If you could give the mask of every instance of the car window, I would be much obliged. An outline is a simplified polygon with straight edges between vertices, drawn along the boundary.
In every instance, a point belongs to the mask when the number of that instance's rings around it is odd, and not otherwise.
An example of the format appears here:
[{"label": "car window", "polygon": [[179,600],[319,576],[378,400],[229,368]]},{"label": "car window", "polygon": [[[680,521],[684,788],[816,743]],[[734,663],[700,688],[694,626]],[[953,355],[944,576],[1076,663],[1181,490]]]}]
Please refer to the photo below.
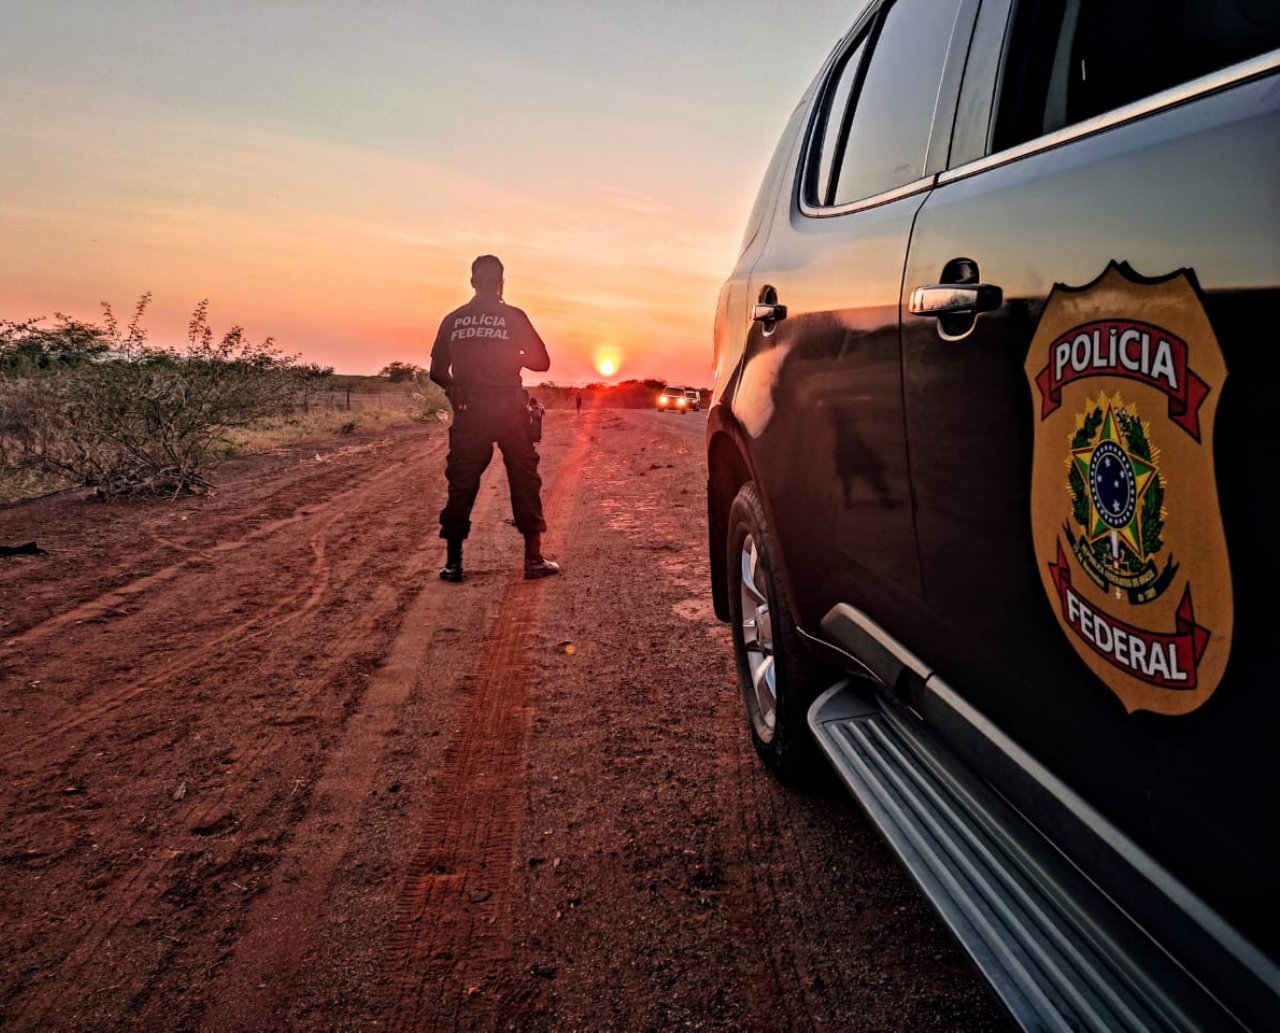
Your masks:
[{"label": "car window", "polygon": [[[814,196],[829,205],[842,205],[909,183],[923,175],[940,83],[960,0],[900,0],[883,11],[871,37],[856,44],[831,81],[831,101],[826,111]],[[869,45],[870,59],[862,62],[862,49]]]},{"label": "car window", "polygon": [[833,70],[824,105],[824,114],[816,128],[821,133],[813,187],[809,199],[811,203],[823,206],[831,204],[832,173],[837,167],[837,156],[843,149],[852,112],[851,101],[855,94],[855,84],[859,75],[867,40],[865,36],[847,51]]},{"label": "car window", "polygon": [[1016,6],[1002,80],[1001,97],[993,143],[998,151],[1090,118],[1280,47],[1280,5],[1271,0],[1134,0],[1019,0]]}]

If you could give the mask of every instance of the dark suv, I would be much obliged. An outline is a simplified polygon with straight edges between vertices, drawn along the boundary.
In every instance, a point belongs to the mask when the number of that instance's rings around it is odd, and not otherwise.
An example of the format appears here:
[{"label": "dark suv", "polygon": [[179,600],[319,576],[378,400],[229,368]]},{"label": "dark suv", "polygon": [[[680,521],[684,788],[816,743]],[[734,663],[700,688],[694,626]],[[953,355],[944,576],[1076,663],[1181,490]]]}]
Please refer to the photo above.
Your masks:
[{"label": "dark suv", "polygon": [[1280,292],[1280,5],[1262,0],[902,0],[870,3],[796,108],[768,170],[715,318],[715,384],[708,424],[710,550],[716,613],[731,624],[751,736],[765,763],[791,776],[825,756],[857,797],[1018,1022],[1037,1029],[1280,1028],[1280,863],[1277,859],[1280,681],[1269,659],[1279,571],[1266,485],[1277,440],[1263,420],[1280,377],[1274,318]]}]

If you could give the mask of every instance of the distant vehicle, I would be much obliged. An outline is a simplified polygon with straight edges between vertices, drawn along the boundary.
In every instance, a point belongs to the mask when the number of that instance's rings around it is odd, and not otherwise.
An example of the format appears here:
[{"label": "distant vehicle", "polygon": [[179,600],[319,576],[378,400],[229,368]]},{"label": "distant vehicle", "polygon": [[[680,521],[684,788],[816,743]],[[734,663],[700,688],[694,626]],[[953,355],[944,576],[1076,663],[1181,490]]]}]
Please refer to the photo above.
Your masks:
[{"label": "distant vehicle", "polygon": [[657,407],[658,411],[686,413],[695,407],[693,402],[689,396],[686,388],[669,386],[662,391],[657,400]]},{"label": "distant vehicle", "polygon": [[1276,0],[870,0],[794,112],[767,172],[715,316],[715,386],[707,420],[709,552],[715,613],[730,624],[749,731],[762,761],[786,776],[826,758],[1022,1027],[1065,1030],[1280,1030],[1280,858],[1275,839],[1280,766],[1275,618],[1280,555],[1263,486],[1278,439],[1272,412],[1280,365],[1270,326],[1280,298],[1280,11]]}]

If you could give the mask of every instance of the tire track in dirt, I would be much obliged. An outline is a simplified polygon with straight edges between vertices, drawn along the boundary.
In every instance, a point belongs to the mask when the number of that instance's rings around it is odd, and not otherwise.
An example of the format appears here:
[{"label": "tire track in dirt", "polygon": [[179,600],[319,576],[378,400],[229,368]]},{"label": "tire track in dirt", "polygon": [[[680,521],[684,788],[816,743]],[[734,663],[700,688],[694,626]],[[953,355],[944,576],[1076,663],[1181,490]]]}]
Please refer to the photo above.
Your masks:
[{"label": "tire track in dirt", "polygon": [[[803,986],[786,945],[787,933],[775,924],[787,898],[778,893],[776,878],[792,858],[778,858],[779,846],[791,838],[777,810],[775,785],[760,786],[761,772],[754,767],[754,757],[743,754],[741,712],[708,687],[707,694],[716,735],[715,778],[721,784],[715,798],[728,802],[722,810],[728,829],[717,829],[704,847],[705,854],[690,880],[702,879],[714,886],[713,893],[723,912],[734,950],[735,986],[747,1015],[769,1016],[768,1030],[790,1033],[811,1033],[813,1010],[798,989]],[[632,498],[624,509],[607,498],[604,504],[612,525],[642,546],[649,536],[661,541],[680,541],[686,529],[661,526],[673,523],[660,490],[647,481],[643,503]],[[689,585],[689,572],[677,556],[661,557],[657,563],[669,582],[679,581],[705,593],[705,580]],[[694,620],[715,620],[705,607],[690,611]]]},{"label": "tire track in dirt", "polygon": [[[86,905],[91,914],[87,927],[71,950],[56,964],[56,974],[51,976],[59,985],[76,986],[87,970],[98,962],[101,950],[121,929],[127,929],[155,911],[159,901],[173,888],[176,870],[201,852],[157,846],[140,859],[135,855],[127,875],[120,879],[101,906]],[[241,797],[246,774],[255,769],[272,747],[267,739],[259,739],[251,748],[240,751],[234,763],[225,769],[220,785],[206,788],[204,796],[178,812],[172,824],[175,829],[189,830],[198,836],[217,835],[225,824],[241,825],[233,806]],[[298,696],[278,711],[272,723],[288,727],[294,714],[305,712],[316,696],[323,694],[323,688],[307,696]],[[55,1001],[32,1005],[34,1012],[20,1011],[15,1016],[17,1029],[30,1019],[32,1028],[39,1028]],[[145,973],[130,973],[121,981],[119,973],[111,989],[120,989],[127,981],[145,979]]]},{"label": "tire track in dirt", "polygon": [[[805,936],[790,902],[815,890],[802,875],[811,860],[800,855],[785,792],[761,769],[746,744],[738,697],[727,681],[697,689],[709,712],[697,722],[714,740],[704,771],[692,775],[710,782],[706,798],[719,801],[716,820],[683,826],[683,846],[674,859],[642,843],[636,851],[645,864],[643,879],[667,887],[678,902],[701,898],[707,926],[693,926],[681,944],[693,956],[714,952],[733,973],[732,987],[720,987],[722,1011],[707,1010],[724,1024],[709,1023],[709,1028],[745,1028],[794,1033],[840,1028],[823,1022],[824,1006],[814,989],[839,983],[822,957],[827,947]],[[590,478],[597,521],[629,542],[619,553],[649,554],[651,573],[666,592],[704,593],[708,566],[683,508],[673,505],[673,487],[663,475],[667,455],[680,455],[688,446],[681,428],[663,427],[649,441],[645,457],[626,450],[626,437],[605,446]],[[607,1010],[582,1009],[540,1020],[550,1029],[562,1022],[588,1029],[596,1021],[604,1028],[674,1028],[688,999],[663,1005],[646,1002],[633,1016],[634,1026],[615,1026]],[[693,596],[670,607],[677,619],[704,625],[723,661],[706,670],[730,673],[728,631],[716,622],[704,597]],[[678,715],[689,703],[679,682],[662,683],[652,709]],[[666,618],[652,613],[645,625],[651,634],[662,628]],[[683,1025],[695,1021],[685,1011]],[[634,889],[642,896],[643,882]]]},{"label": "tire track in dirt", "polygon": [[[695,449],[696,424],[648,419],[649,413],[613,411],[604,415],[571,529],[583,573],[579,583],[557,584],[548,595],[547,630],[578,644],[574,656],[543,653],[530,697],[537,706],[527,788],[527,815],[519,867],[523,891],[517,927],[520,965],[508,967],[525,996],[510,998],[503,1028],[535,1031],[582,1030],[770,1029],[732,1023],[739,995],[736,949],[726,949],[719,887],[724,858],[712,839],[718,820],[709,782],[699,772],[707,722],[705,630],[692,628],[674,610],[681,599],[706,584],[699,531],[698,471],[681,460]],[[734,976],[716,986],[720,971]]]},{"label": "tire track in dirt", "polygon": [[[359,502],[361,496],[379,483],[400,475],[399,467],[389,466],[373,473],[362,481],[331,497],[325,503],[304,503],[288,516],[269,521],[238,538],[195,549],[173,543],[168,546],[193,553],[161,569],[110,590],[5,638],[3,645],[7,648],[29,645],[74,625],[102,618],[132,601],[188,573],[193,563],[241,551],[247,547],[271,538],[280,532],[306,522],[323,511],[338,507],[344,512]],[[427,456],[443,450],[442,439],[434,439],[428,444]]]},{"label": "tire track in dirt", "polygon": [[[204,558],[235,553],[293,527],[320,520],[319,526],[308,538],[313,560],[305,582],[264,609],[234,623],[187,650],[180,659],[161,666],[144,677],[115,687],[89,701],[78,704],[73,715],[52,724],[12,747],[17,756],[27,756],[33,747],[94,722],[145,693],[207,664],[221,651],[242,649],[249,642],[269,637],[319,604],[330,584],[330,565],[326,556],[326,545],[334,526],[367,504],[370,493],[400,475],[399,468],[391,465],[327,500],[300,506],[292,516],[265,524],[244,537],[211,545],[200,555]],[[5,646],[23,644],[70,625],[91,622],[187,572],[192,560],[186,559],[47,621],[21,635],[6,641]],[[443,449],[439,441],[422,456],[425,462]]]},{"label": "tire track in dirt", "polygon": [[[807,860],[799,855],[780,787],[772,783],[753,755],[742,749],[742,720],[736,712],[720,722],[724,745],[718,752],[718,772],[726,798],[734,801],[728,813],[737,826],[733,839],[746,844],[746,856],[728,868],[723,899],[735,937],[741,945],[755,977],[744,981],[755,997],[753,1012],[778,1016],[777,1029],[805,1033],[830,1029],[819,1017],[826,1010],[810,996],[813,986],[834,986],[838,979],[821,956],[802,949],[806,939],[793,935],[780,921],[798,921],[800,917],[789,911],[789,903],[814,890],[804,882]],[[825,979],[814,978],[814,966],[825,969]]]},{"label": "tire track in dirt", "polygon": [[[384,487],[399,471],[395,466],[379,471],[331,499],[306,506],[304,516],[325,518],[308,543],[314,562],[307,582],[270,610],[267,624],[246,635],[244,630],[265,620],[261,613],[212,641],[195,644],[195,653],[127,690],[130,699],[174,676],[177,672],[207,663],[218,649],[229,645],[241,647],[247,638],[266,637],[317,606],[329,584],[329,569],[324,541],[342,518],[358,518],[366,508],[376,508],[375,488]],[[187,852],[158,846],[136,862],[100,907],[94,907],[80,938],[47,975],[58,985],[76,986],[86,969],[94,964],[102,947],[124,924],[148,914],[170,885],[169,875]],[[228,812],[244,778],[273,746],[270,737],[261,737],[224,769],[221,786],[177,811],[171,825],[183,829],[211,828]],[[33,995],[12,1017],[17,1028],[38,1028],[58,1001]],[[291,715],[305,711],[328,687],[320,684],[311,693],[293,695],[276,711],[273,722],[288,724]],[[53,729],[52,733],[70,730],[129,701],[118,694],[107,703]],[[418,577],[429,564],[429,558],[420,552],[413,555],[411,575]],[[51,731],[32,739],[46,748]],[[353,627],[348,633],[357,639],[361,632]]]},{"label": "tire track in dirt", "polygon": [[[395,921],[385,956],[390,1029],[446,1031],[477,1025],[495,1027],[503,1004],[503,970],[513,957],[512,928],[515,848],[519,837],[530,723],[527,701],[532,649],[540,621],[540,584],[514,579],[507,587],[483,650],[475,694],[464,710],[459,736],[448,747],[436,804],[421,830],[422,847],[412,860],[396,905]],[[583,421],[547,498],[548,551],[554,551],[579,487],[597,412],[592,410]]]},{"label": "tire track in dirt", "polygon": [[[352,846],[354,834],[391,734],[418,682],[433,675],[431,645],[454,602],[449,595],[457,590],[434,578],[435,550],[419,549],[413,555],[413,572],[423,586],[406,609],[389,651],[344,729],[343,740],[332,749],[312,793],[312,812],[301,826],[323,824],[323,829],[295,828],[289,857],[301,859],[303,874],[294,882],[276,885],[258,899],[246,922],[247,932],[237,941],[234,956],[220,973],[201,1021],[203,1028],[221,1031],[272,1029],[286,1027],[293,983],[321,931],[314,919],[323,911],[342,860]],[[500,495],[482,489],[473,514],[476,524],[496,522]],[[469,552],[484,557],[483,546]]]},{"label": "tire track in dirt", "polygon": [[[368,801],[376,770],[389,744],[387,737],[400,720],[402,709],[420,682],[438,676],[431,646],[443,614],[455,615],[458,590],[431,577],[409,606],[384,663],[370,683],[357,711],[347,723],[342,741],[332,751],[312,795],[312,812],[323,812],[319,820],[306,819],[294,831],[289,853],[302,873],[288,884],[277,884],[257,900],[235,954],[218,979],[202,1024],[207,1028],[222,1030],[276,1028],[287,1025],[293,979],[306,962],[320,931],[315,920],[328,903],[334,881]],[[500,466],[487,479],[490,489],[481,491],[474,516],[478,525],[496,524],[496,509],[506,496],[495,489],[502,476]],[[467,555],[484,563],[489,545],[484,534],[479,541],[474,539]],[[485,589],[486,571],[470,563],[472,586]],[[488,610],[496,615],[500,600],[494,599]]]}]

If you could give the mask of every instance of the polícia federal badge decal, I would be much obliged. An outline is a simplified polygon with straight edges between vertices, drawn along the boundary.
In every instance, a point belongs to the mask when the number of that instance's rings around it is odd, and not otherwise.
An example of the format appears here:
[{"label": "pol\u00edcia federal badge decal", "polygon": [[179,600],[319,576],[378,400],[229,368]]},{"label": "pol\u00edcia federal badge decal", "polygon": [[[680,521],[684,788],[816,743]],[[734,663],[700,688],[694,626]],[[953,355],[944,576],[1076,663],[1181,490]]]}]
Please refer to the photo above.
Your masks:
[{"label": "pol\u00edcia federal badge decal", "polygon": [[1230,652],[1233,618],[1230,568],[1218,503],[1212,444],[1215,410],[1228,371],[1194,282],[1185,270],[1153,281],[1113,262],[1099,279],[1081,289],[1055,285],[1038,324],[1025,364],[1036,412],[1031,501],[1032,528],[1041,579],[1060,625],[1080,658],[1120,699],[1128,711],[1144,710],[1173,715],[1195,711],[1218,687]]}]

